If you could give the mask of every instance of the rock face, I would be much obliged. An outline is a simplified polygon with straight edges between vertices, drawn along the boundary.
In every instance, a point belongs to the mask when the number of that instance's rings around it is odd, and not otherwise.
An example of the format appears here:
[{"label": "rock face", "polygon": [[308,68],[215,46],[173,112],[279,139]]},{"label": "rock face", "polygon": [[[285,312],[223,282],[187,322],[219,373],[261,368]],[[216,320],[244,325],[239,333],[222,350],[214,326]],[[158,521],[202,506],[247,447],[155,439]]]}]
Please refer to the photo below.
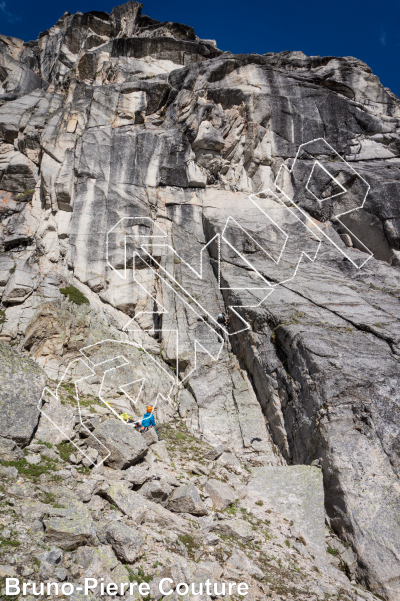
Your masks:
[{"label": "rock face", "polygon": [[319,468],[308,466],[292,466],[288,468],[274,467],[263,467],[253,468],[253,473],[248,486],[251,493],[262,501],[273,507],[287,518],[289,516],[294,525],[302,534],[311,553],[324,561],[325,535],[325,523],[322,472]]},{"label": "rock face", "polygon": [[[91,432],[89,447],[103,457],[104,446],[109,448],[108,467],[124,470],[145,457],[150,476],[132,472],[132,477],[106,486],[101,494],[133,520],[144,520],[142,502],[151,504],[157,524],[179,523],[180,516],[147,499],[160,495],[167,505],[173,486],[156,468],[175,459],[150,449],[142,437],[115,417],[124,412],[139,420],[149,403],[154,406],[157,422],[166,424],[181,416],[189,433],[211,446],[207,459],[214,460],[222,478],[216,478],[200,463],[195,477],[205,478],[205,503],[221,511],[242,497],[244,465],[253,470],[248,491],[258,489],[275,508],[293,486],[285,504],[298,518],[302,513],[293,498],[307,499],[315,483],[311,463],[321,467],[327,521],[358,559],[351,569],[355,579],[389,601],[397,601],[400,593],[399,503],[400,435],[400,101],[357,58],[309,57],[300,52],[235,55],[219,50],[214,41],[199,39],[192,27],[142,16],[142,4],[130,1],[107,12],[66,13],[33,43],[0,35],[0,330],[1,347],[0,436],[26,446],[36,431],[45,432],[46,424],[37,407],[47,374],[60,394],[59,418],[81,445]],[[224,310],[230,317],[227,329],[216,335],[216,316]],[[75,427],[67,404],[81,417],[87,410],[87,426]],[[1,445],[2,452],[17,458],[18,450]],[[92,534],[75,534],[81,545]],[[233,556],[231,570],[236,570],[241,557]],[[141,495],[124,486],[145,487]]]},{"label": "rock face", "polygon": [[22,444],[28,444],[32,437],[39,421],[41,396],[46,382],[46,374],[31,359],[20,356],[7,345],[0,343],[0,436],[13,440]]}]

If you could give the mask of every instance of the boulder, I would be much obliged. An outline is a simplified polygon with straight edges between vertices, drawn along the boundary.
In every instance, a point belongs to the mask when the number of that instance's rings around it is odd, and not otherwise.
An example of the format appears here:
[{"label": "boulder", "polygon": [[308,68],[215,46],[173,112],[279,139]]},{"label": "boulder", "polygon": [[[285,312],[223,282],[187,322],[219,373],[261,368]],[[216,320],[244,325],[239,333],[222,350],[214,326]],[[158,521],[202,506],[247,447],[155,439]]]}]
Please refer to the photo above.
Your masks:
[{"label": "boulder", "polygon": [[156,430],[152,427],[141,435],[146,442],[149,446],[152,445],[156,444],[158,441],[158,436]]},{"label": "boulder", "polygon": [[30,500],[24,500],[19,503],[18,511],[18,515],[27,519],[32,522],[38,520],[42,521],[45,516],[49,514],[49,506],[46,504],[41,502]]},{"label": "boulder", "polygon": [[215,546],[213,545],[218,545],[221,541],[220,537],[214,533],[210,532],[206,534],[203,539],[204,544]]},{"label": "boulder", "polygon": [[212,501],[215,509],[222,510],[228,507],[238,500],[238,496],[234,489],[219,480],[211,479],[206,482],[205,489]]},{"label": "boulder", "polygon": [[116,522],[107,529],[105,536],[107,540],[111,545],[117,557],[125,563],[133,563],[140,555],[143,544],[143,540],[141,536],[137,531],[124,524]]},{"label": "boulder", "polygon": [[103,565],[112,571],[119,563],[110,545],[99,545],[98,547],[82,546],[77,549],[75,556],[77,564],[86,569],[92,562],[94,557],[98,557]]},{"label": "boulder", "polygon": [[130,517],[138,526],[141,523],[146,513],[146,508],[142,496],[135,492],[129,490],[123,483],[118,481],[113,483],[107,490],[105,497],[126,515]]},{"label": "boulder", "polygon": [[71,406],[61,404],[60,400],[52,394],[43,394],[43,401],[42,412],[38,427],[35,434],[35,439],[56,445],[74,438],[75,434],[74,430],[75,422],[75,412]]},{"label": "boulder", "polygon": [[165,479],[163,480],[154,480],[148,481],[139,489],[138,493],[143,496],[147,499],[154,502],[159,503],[165,503],[172,491],[172,488]]},{"label": "boulder", "polygon": [[158,442],[152,446],[152,453],[155,453],[159,459],[160,459],[166,463],[170,463],[171,459],[167,449],[167,445],[165,440]]},{"label": "boulder", "polygon": [[151,478],[152,476],[148,470],[141,466],[132,466],[124,472],[124,479],[130,482],[134,485],[140,485],[144,484],[147,480]]},{"label": "boulder", "polygon": [[8,479],[17,479],[19,474],[17,468],[13,467],[9,467],[1,466],[0,464],[0,475]]},{"label": "boulder", "polygon": [[120,562],[112,572],[113,581],[117,584],[119,591],[122,584],[129,584],[130,580],[130,575],[127,569]]},{"label": "boulder", "polygon": [[0,437],[0,459],[4,461],[14,461],[23,458],[23,452],[17,445],[14,441],[6,438]]},{"label": "boulder", "polygon": [[243,470],[239,461],[236,456],[229,452],[225,452],[217,459],[217,463],[230,470],[237,474],[242,474]]},{"label": "boulder", "polygon": [[[98,426],[93,432],[93,440],[91,440],[91,446],[97,449],[101,456],[105,457],[104,462],[107,465],[115,469],[123,469],[132,465],[144,457],[148,450],[148,445],[142,436],[133,428],[119,420],[113,419],[108,419]],[[106,446],[107,453],[104,448]]]},{"label": "boulder", "polygon": [[82,545],[95,545],[97,540],[95,528],[91,516],[90,511],[79,501],[70,499],[68,502],[68,507],[64,509],[60,508],[57,511],[59,517],[52,517],[44,521],[45,529],[45,538],[48,543],[53,544],[65,550],[73,550]]},{"label": "boulder", "polygon": [[[86,553],[85,561],[86,565],[84,571],[81,576],[83,579],[88,578],[95,578],[100,581],[101,577],[105,585],[114,582],[113,576],[111,570],[111,565],[116,566],[118,565],[118,561],[115,556],[111,548],[109,548],[109,553],[107,547],[103,546],[98,549],[94,549],[92,554]],[[115,561],[111,561],[113,557]]]},{"label": "boulder", "polygon": [[46,376],[43,370],[31,359],[20,355],[5,344],[0,342],[0,436],[25,445],[30,442],[38,423],[40,414],[41,397],[46,381]]},{"label": "boulder", "polygon": [[63,552],[58,547],[53,547],[48,551],[40,554],[36,556],[40,563],[40,568],[39,573],[40,577],[44,579],[48,579],[56,566],[59,566],[63,558]]},{"label": "boulder", "polygon": [[95,493],[102,485],[102,481],[95,479],[89,479],[77,485],[76,494],[79,500],[84,503],[88,503],[92,498]]},{"label": "boulder", "polygon": [[123,482],[114,482],[108,489],[105,495],[108,500],[133,521],[137,525],[144,524],[154,525],[184,533],[187,533],[187,523],[181,518],[163,507],[158,503],[153,502],[136,492],[130,490],[126,488]]},{"label": "boulder", "polygon": [[94,466],[99,454],[98,450],[94,448],[90,447],[88,447],[84,452],[84,456],[83,456],[81,461],[84,466],[89,467]]},{"label": "boulder", "polygon": [[28,455],[26,458],[27,463],[31,465],[38,465],[41,461],[41,455],[39,454],[35,455]]},{"label": "boulder", "polygon": [[185,484],[175,489],[169,499],[168,506],[169,510],[179,513],[187,513],[197,515],[207,515],[208,511],[207,508],[201,499],[196,487],[192,484]]},{"label": "boulder", "polygon": [[224,452],[224,446],[221,444],[212,448],[205,456],[205,458],[211,461],[213,461],[219,458]]},{"label": "boulder", "polygon": [[17,576],[16,568],[10,565],[0,565],[0,578],[13,577]]}]

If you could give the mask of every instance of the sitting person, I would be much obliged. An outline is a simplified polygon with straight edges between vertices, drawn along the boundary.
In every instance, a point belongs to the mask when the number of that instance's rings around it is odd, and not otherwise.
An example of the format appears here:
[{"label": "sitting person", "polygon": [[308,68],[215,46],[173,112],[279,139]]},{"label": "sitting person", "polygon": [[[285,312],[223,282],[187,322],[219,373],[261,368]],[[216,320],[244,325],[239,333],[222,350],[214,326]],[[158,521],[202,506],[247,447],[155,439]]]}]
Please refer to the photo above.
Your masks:
[{"label": "sitting person", "polygon": [[151,427],[155,427],[156,425],[154,416],[153,411],[153,407],[149,406],[147,408],[147,412],[145,413],[141,422],[139,422],[140,426],[140,431],[142,431],[146,430]]}]

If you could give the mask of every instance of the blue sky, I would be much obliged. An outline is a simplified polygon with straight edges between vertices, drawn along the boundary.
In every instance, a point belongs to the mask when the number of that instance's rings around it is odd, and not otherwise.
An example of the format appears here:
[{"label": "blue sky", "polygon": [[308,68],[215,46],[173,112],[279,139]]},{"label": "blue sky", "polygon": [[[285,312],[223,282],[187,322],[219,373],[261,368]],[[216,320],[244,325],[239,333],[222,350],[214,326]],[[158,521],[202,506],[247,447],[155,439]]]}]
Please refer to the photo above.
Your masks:
[{"label": "blue sky", "polygon": [[[400,96],[400,0],[336,0],[328,3],[321,0],[271,2],[260,0],[199,0],[144,0],[142,13],[157,19],[181,22],[193,26],[200,37],[216,39],[219,48],[236,53],[255,53],[278,52],[284,50],[301,50],[308,55],[354,56],[366,62],[379,77],[384,85]],[[100,10],[110,12],[116,0],[0,0],[0,33],[15,36],[25,40],[36,39],[38,34],[53,25],[66,10],[72,13],[79,11]]]}]

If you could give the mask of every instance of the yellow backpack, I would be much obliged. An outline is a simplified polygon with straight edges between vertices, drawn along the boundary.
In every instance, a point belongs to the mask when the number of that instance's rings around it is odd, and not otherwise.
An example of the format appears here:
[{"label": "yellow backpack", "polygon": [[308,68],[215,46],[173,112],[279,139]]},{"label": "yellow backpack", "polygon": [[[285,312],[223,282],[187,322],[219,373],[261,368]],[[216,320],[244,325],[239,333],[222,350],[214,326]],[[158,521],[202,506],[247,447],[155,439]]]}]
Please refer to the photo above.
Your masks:
[{"label": "yellow backpack", "polygon": [[120,416],[124,421],[128,421],[128,420],[133,418],[126,413],[121,414]]}]

